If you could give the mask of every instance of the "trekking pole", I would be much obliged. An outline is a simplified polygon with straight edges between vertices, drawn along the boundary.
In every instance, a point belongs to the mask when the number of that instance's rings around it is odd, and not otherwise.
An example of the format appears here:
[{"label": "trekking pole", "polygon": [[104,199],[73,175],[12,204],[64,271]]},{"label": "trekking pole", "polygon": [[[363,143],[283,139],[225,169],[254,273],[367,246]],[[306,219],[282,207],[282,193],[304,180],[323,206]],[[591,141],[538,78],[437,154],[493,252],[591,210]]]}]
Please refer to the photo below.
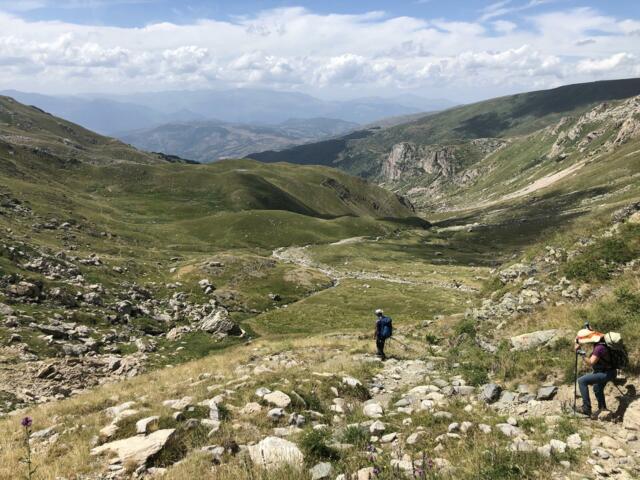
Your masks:
[{"label": "trekking pole", "polygon": [[394,337],[390,337],[390,339],[394,340],[398,343],[404,347],[404,349],[409,351],[416,352],[416,350],[408,345],[398,340]]},{"label": "trekking pole", "polygon": [[574,396],[573,409],[573,413],[574,417],[576,415],[577,401],[577,389],[578,367],[578,358],[579,354],[576,350],[575,355],[574,386]]},{"label": "trekking pole", "polygon": [[401,345],[406,349],[404,350],[409,350],[410,348],[409,346],[402,342],[398,340],[394,337],[390,337],[391,340],[393,340]]}]

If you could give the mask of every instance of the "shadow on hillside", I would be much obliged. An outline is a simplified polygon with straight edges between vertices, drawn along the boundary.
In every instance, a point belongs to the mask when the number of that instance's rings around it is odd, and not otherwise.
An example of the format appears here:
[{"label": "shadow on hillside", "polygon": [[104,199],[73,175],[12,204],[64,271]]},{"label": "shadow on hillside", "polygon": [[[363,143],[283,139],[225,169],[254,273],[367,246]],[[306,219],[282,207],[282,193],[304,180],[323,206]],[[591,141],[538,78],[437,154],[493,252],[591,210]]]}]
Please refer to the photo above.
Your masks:
[{"label": "shadow on hillside", "polygon": [[[603,187],[560,195],[551,193],[543,196],[529,198],[509,207],[493,210],[489,209],[460,217],[447,219],[433,225],[441,228],[468,225],[478,222],[480,225],[473,227],[469,231],[439,232],[437,238],[441,243],[427,244],[416,247],[416,255],[426,260],[457,265],[470,265],[497,266],[532,245],[541,241],[552,232],[555,233],[586,213],[587,209],[580,209],[583,200],[605,194],[610,190]],[[435,255],[436,250],[440,255]]]}]

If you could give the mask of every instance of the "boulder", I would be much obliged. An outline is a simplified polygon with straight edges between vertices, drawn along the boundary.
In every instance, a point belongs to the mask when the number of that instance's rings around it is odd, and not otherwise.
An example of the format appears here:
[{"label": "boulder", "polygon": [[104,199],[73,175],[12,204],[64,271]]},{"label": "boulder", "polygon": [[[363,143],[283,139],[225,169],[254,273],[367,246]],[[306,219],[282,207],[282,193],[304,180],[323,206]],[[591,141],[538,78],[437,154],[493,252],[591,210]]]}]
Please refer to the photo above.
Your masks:
[{"label": "boulder", "polygon": [[304,456],[296,444],[282,438],[270,436],[262,440],[256,445],[247,447],[249,455],[253,463],[269,469],[282,467],[288,465],[296,467],[302,467],[304,460]]},{"label": "boulder", "polygon": [[221,338],[228,336],[241,336],[243,333],[242,329],[231,319],[227,310],[223,308],[218,308],[217,310],[204,318],[202,320],[198,326],[199,331],[200,330]]},{"label": "boulder", "polygon": [[108,452],[112,452],[116,454],[122,464],[132,463],[138,466],[142,466],[146,464],[148,460],[162,450],[173,435],[176,429],[164,429],[154,432],[147,436],[137,436],[111,442],[97,447],[91,450],[91,455],[99,455]]},{"label": "boulder", "polygon": [[274,406],[280,408],[287,408],[291,403],[291,399],[288,395],[283,392],[279,391],[275,391],[266,394],[262,397],[265,401]]},{"label": "boulder", "polygon": [[564,332],[556,329],[549,329],[551,330],[538,331],[524,334],[512,337],[510,339],[512,350],[517,351],[523,351],[542,346],[553,344],[563,336]]},{"label": "boulder", "polygon": [[626,429],[636,431],[640,431],[640,399],[636,399],[630,403],[624,414],[623,421],[623,425]]},{"label": "boulder", "polygon": [[494,383],[490,383],[483,386],[482,390],[478,398],[488,404],[496,402],[500,397],[502,390],[501,386]]}]

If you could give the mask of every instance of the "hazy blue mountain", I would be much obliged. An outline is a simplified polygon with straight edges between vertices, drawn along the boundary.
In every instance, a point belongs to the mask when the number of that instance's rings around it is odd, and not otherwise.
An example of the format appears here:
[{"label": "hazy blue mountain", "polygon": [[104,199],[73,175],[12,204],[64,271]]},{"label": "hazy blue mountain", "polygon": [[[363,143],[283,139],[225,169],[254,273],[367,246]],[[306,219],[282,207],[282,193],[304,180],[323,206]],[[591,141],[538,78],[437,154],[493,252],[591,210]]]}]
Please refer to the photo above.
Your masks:
[{"label": "hazy blue mountain", "polygon": [[218,119],[225,122],[249,124],[277,124],[292,118],[329,118],[362,124],[372,123],[385,118],[416,114],[422,112],[440,110],[453,104],[445,100],[430,100],[412,95],[404,95],[390,99],[373,97],[341,101],[325,101],[303,93],[253,89],[220,90],[145,92],[123,95],[89,94],[74,96],[57,96],[26,93],[12,90],[0,93],[14,98],[23,103],[34,105],[52,114],[66,118],[85,127],[103,134],[111,134],[155,127],[163,124]]},{"label": "hazy blue mountain", "polygon": [[141,149],[175,155],[203,162],[210,162],[224,158],[242,158],[257,150],[266,150],[281,149],[325,138],[343,134],[356,128],[358,124],[335,119],[323,118],[289,119],[277,125],[257,125],[230,123],[214,120],[163,124],[156,127],[117,134],[118,138]]}]

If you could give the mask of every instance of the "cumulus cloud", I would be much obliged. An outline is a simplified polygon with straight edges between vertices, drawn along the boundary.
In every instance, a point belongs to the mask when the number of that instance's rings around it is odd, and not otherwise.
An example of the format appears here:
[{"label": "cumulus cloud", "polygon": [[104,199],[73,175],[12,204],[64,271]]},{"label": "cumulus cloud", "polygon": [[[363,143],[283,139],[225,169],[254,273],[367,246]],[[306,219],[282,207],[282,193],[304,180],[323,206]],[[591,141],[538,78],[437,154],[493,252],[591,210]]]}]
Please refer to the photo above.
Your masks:
[{"label": "cumulus cloud", "polygon": [[505,9],[529,10],[540,3],[502,1],[493,4],[484,14],[491,22],[457,22],[406,17],[390,17],[379,11],[360,15],[317,14],[301,8],[268,10],[251,17],[241,17],[226,21],[205,19],[189,24],[158,23],[139,28],[125,28],[80,25],[58,22],[29,22],[14,15],[0,12],[0,88],[70,91],[127,91],[150,88],[204,88],[214,85],[271,87],[285,89],[333,91],[339,89],[359,93],[364,89],[413,89],[444,88],[454,92],[458,89],[514,85],[522,88],[551,86],[569,82],[628,75],[637,71],[640,49],[635,32],[640,31],[640,23],[634,19],[616,19],[587,8],[563,10],[527,17],[523,23],[534,27],[525,29],[518,24],[498,18]]},{"label": "cumulus cloud", "polygon": [[585,73],[597,73],[608,72],[619,69],[624,66],[633,66],[637,65],[637,60],[635,56],[625,52],[621,52],[606,58],[596,59],[586,59],[579,62],[577,66],[578,71]]}]

